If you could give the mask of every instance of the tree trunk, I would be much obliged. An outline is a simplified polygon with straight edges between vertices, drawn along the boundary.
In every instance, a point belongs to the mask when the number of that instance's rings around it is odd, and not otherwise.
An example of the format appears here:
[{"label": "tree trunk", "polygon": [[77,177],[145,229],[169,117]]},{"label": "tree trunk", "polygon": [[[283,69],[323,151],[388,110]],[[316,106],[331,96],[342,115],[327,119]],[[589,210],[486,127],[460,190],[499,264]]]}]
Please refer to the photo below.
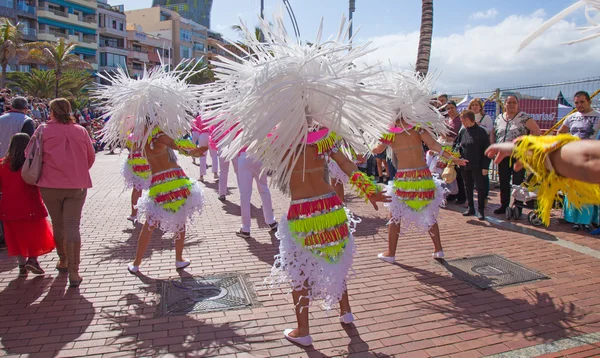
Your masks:
[{"label": "tree trunk", "polygon": [[57,67],[55,78],[56,78],[55,91],[55,99],[59,97],[59,82],[61,78],[62,72]]},{"label": "tree trunk", "polygon": [[422,0],[422,11],[421,20],[420,35],[416,65],[416,71],[425,77],[428,72],[431,50],[433,27],[433,0]]}]

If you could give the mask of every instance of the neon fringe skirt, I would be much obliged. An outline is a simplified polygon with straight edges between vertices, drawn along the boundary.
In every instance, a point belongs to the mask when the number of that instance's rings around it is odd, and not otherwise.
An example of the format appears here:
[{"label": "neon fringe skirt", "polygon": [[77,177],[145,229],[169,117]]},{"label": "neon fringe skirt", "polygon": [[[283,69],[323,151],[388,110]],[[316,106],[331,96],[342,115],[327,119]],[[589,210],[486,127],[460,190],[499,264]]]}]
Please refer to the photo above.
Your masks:
[{"label": "neon fringe skirt", "polygon": [[388,183],[387,190],[387,194],[392,198],[390,203],[383,204],[390,210],[391,218],[388,224],[393,223],[400,224],[400,233],[403,234],[410,230],[416,231],[420,233],[426,233],[437,221],[440,208],[443,204],[444,200],[444,190],[442,186],[443,183],[439,178],[433,177],[430,170],[426,167],[411,169],[404,169],[398,170],[394,179]]},{"label": "neon fringe skirt", "polygon": [[339,184],[343,185],[349,181],[349,178],[347,174],[342,171],[338,164],[333,159],[329,159],[328,162],[328,166],[330,178],[335,184]]},{"label": "neon fringe skirt", "polygon": [[137,208],[140,214],[145,216],[149,225],[158,226],[161,230],[178,233],[184,230],[186,223],[191,223],[195,215],[200,215],[204,204],[204,196],[202,188],[199,184],[190,180],[181,168],[174,168],[152,175],[151,185],[148,191],[144,191],[138,203]]},{"label": "neon fringe skirt", "polygon": [[138,190],[147,190],[150,186],[151,181],[150,179],[152,174],[147,159],[143,156],[141,152],[130,152],[122,168],[121,172],[124,178],[126,187],[127,189],[134,188]]},{"label": "neon fringe skirt", "polygon": [[334,192],[324,195],[311,198],[292,201],[288,214],[283,217],[280,222],[277,236],[280,241],[279,253],[275,258],[275,262],[271,270],[271,274],[265,281],[268,286],[277,287],[284,283],[291,284],[291,290],[296,291],[308,288],[307,298],[312,302],[316,300],[324,300],[324,306],[328,310],[336,306],[346,289],[355,250],[353,234],[355,225],[360,221],[352,216]]}]

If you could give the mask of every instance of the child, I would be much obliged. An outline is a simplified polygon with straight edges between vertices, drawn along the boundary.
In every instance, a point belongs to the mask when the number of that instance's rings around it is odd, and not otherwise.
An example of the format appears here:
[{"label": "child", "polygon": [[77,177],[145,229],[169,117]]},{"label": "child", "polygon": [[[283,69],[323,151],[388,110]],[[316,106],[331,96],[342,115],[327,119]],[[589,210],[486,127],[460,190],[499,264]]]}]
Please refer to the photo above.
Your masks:
[{"label": "child", "polygon": [[46,218],[48,214],[42,200],[38,187],[30,185],[24,182],[21,176],[21,169],[25,161],[25,150],[31,137],[24,133],[17,133],[11,139],[8,151],[5,157],[0,160],[0,190],[3,194],[0,200],[0,218],[4,225],[4,232],[9,256],[17,256],[19,267],[19,277],[25,277],[29,271],[35,274],[45,274],[36,257],[51,252],[55,246],[51,228]]},{"label": "child", "polygon": [[[432,150],[428,150],[426,156],[426,163],[430,170],[433,176],[436,176],[443,181],[442,187],[444,188],[444,199],[442,207],[445,207],[446,203],[446,198],[450,195],[454,195],[458,193],[458,187],[457,182],[455,179],[448,184],[442,175],[447,165],[446,161],[440,160],[438,153]],[[448,150],[452,153],[450,147],[444,146],[442,147]]]}]

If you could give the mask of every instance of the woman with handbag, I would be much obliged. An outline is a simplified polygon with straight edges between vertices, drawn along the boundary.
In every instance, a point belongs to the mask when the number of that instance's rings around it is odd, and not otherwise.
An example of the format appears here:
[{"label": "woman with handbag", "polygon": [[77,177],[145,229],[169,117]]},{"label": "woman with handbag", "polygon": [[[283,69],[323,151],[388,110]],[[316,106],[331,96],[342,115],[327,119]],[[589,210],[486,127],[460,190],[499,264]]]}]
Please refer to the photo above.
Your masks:
[{"label": "woman with handbag", "polygon": [[[41,156],[41,170],[37,184],[40,189],[42,197],[51,217],[55,242],[59,259],[56,269],[62,272],[68,271],[69,275],[70,287],[78,287],[83,279],[79,274],[80,252],[81,247],[80,222],[88,188],[93,187],[89,171],[95,160],[95,152],[90,138],[86,130],[75,122],[69,101],[63,98],[59,98],[49,102],[50,114],[50,121],[44,126],[39,127],[26,150],[27,154],[35,148],[35,143],[39,143]],[[36,136],[41,136],[41,141],[35,140]]]},{"label": "woman with handbag", "polygon": [[50,226],[46,218],[48,214],[42,200],[39,190],[36,186],[27,184],[21,176],[21,170],[25,160],[25,149],[29,142],[29,135],[22,133],[17,133],[11,139],[7,154],[0,162],[0,190],[3,194],[0,200],[0,218],[4,224],[5,237],[9,256],[17,256],[20,271],[18,276],[25,277],[29,271],[35,274],[45,274],[36,257],[52,252],[55,246]]}]

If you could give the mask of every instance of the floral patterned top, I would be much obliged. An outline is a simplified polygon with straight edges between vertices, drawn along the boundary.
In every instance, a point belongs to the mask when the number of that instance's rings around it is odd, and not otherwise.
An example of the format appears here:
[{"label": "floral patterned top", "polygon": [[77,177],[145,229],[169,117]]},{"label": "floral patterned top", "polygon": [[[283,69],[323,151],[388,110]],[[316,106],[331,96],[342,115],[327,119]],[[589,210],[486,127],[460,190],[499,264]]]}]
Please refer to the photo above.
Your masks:
[{"label": "floral patterned top", "polygon": [[533,117],[523,112],[519,112],[513,119],[507,121],[506,119],[507,117],[505,113],[501,113],[497,118],[494,124],[495,142],[498,143],[511,142],[515,139],[521,136],[528,134],[528,130],[525,123]]}]

